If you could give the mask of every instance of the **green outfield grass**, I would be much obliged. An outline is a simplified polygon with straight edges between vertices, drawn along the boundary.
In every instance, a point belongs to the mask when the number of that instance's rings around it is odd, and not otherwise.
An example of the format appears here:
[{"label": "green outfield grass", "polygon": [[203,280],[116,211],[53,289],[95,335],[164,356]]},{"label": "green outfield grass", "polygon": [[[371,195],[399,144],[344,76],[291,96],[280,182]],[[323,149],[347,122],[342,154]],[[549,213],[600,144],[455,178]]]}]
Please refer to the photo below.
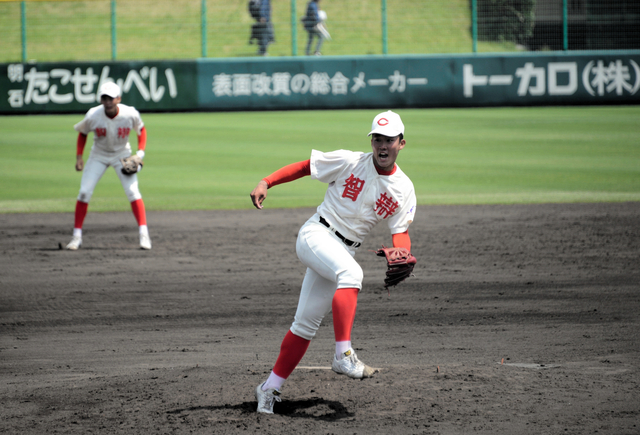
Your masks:
[{"label": "green outfield grass", "polygon": [[[640,106],[599,107],[573,107],[398,110],[405,122],[407,147],[401,152],[398,163],[414,182],[419,204],[465,204],[640,201]],[[142,114],[148,130],[147,158],[139,182],[148,210],[232,209],[251,208],[249,193],[260,179],[286,164],[309,158],[311,149],[370,151],[368,133],[371,121],[380,110],[344,111],[241,112],[231,113]],[[74,170],[76,134],[72,125],[82,119],[81,115],[0,117],[0,212],[73,212],[81,175]],[[307,178],[271,189],[265,205],[271,208],[316,207],[323,198],[325,185]],[[90,207],[91,211],[129,210],[129,205],[114,172],[110,169],[97,187]],[[90,135],[85,160],[94,136]]]}]

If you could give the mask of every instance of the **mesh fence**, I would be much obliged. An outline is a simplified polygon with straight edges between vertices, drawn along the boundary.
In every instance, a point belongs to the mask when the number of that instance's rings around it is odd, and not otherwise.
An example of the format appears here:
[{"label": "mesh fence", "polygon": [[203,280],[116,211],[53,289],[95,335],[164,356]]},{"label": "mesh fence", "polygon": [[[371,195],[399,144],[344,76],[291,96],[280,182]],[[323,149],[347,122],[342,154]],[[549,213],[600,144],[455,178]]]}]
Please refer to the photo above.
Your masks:
[{"label": "mesh fence", "polygon": [[477,13],[478,41],[485,44],[480,46],[486,47],[486,43],[491,42],[498,43],[504,50],[515,49],[523,49],[526,43],[532,35],[535,24],[535,17],[534,12],[535,0],[523,0],[519,1],[509,0],[478,0],[477,5]]},{"label": "mesh fence", "polygon": [[[327,13],[326,27],[332,39],[323,42],[321,53],[326,55],[433,54],[535,50],[640,48],[640,2],[636,0],[379,0],[320,0],[320,8]],[[3,35],[0,45],[0,62],[39,61],[105,60],[222,58],[256,56],[257,46],[250,38],[253,19],[248,13],[247,0],[142,0],[10,1],[0,0],[0,26]],[[308,35],[301,22],[308,0],[271,0],[275,41],[268,47],[269,56],[304,56]],[[477,12],[476,27],[472,21],[474,4]]]},{"label": "mesh fence", "polygon": [[483,42],[491,42],[499,44],[506,50],[591,50],[636,49],[640,48],[640,1],[634,0],[477,0],[478,40],[481,48]]}]

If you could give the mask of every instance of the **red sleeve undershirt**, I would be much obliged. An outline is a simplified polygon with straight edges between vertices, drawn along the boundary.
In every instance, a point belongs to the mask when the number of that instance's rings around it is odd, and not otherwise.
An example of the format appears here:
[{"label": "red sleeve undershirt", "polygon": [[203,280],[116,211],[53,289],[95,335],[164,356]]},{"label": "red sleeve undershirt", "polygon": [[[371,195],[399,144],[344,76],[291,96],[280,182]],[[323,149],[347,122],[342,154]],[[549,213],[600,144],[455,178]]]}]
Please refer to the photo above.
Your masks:
[{"label": "red sleeve undershirt", "polygon": [[[86,143],[87,139],[87,135],[83,134],[84,133],[79,133],[77,140],[77,155],[82,157]],[[144,151],[146,146],[147,136],[146,129],[144,126],[138,136],[138,150]]]},{"label": "red sleeve undershirt", "polygon": [[311,176],[310,164],[310,160],[309,160],[299,162],[290,164],[281,168],[263,179],[267,184],[269,189],[270,188],[276,185],[292,181],[307,176]]},{"label": "red sleeve undershirt", "polygon": [[144,151],[146,146],[147,136],[146,128],[142,127],[140,134],[138,136],[138,150],[143,151]]},{"label": "red sleeve undershirt", "polygon": [[80,133],[79,134],[77,140],[77,156],[82,156],[84,148],[86,144],[87,139],[87,135]]},{"label": "red sleeve undershirt", "polygon": [[408,230],[402,233],[393,234],[392,236],[393,244],[394,247],[401,247],[405,248],[410,251],[411,251],[411,243],[409,235]]}]

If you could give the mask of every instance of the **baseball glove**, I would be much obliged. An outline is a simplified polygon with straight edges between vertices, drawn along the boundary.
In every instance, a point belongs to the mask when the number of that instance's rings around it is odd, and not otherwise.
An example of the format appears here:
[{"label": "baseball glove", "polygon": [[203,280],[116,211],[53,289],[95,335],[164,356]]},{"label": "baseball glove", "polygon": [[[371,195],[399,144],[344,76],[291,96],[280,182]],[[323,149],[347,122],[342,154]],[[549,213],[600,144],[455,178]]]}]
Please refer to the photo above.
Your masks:
[{"label": "baseball glove", "polygon": [[143,165],[142,159],[138,155],[134,154],[124,159],[121,159],[122,167],[121,172],[126,175],[130,175],[138,172]]},{"label": "baseball glove", "polygon": [[405,248],[397,247],[388,248],[382,245],[382,248],[376,251],[376,255],[386,258],[388,267],[385,280],[384,279],[385,288],[396,285],[403,281],[407,278],[412,275],[414,266],[417,262],[416,258]]}]

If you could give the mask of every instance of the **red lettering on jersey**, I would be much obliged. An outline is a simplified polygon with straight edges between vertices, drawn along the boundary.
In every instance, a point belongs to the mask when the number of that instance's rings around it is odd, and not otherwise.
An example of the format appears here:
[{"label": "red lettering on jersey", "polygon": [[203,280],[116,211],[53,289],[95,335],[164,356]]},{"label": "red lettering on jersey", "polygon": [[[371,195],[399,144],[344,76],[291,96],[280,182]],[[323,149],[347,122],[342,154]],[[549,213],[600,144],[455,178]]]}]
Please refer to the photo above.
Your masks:
[{"label": "red lettering on jersey", "polygon": [[343,185],[345,188],[342,195],[343,198],[348,198],[355,202],[358,196],[361,192],[363,188],[365,181],[355,177],[352,173],[349,178],[344,182],[347,182]]},{"label": "red lettering on jersey", "polygon": [[96,128],[95,131],[95,135],[98,137],[105,137],[107,133],[107,129],[105,128]]},{"label": "red lettering on jersey", "polygon": [[126,138],[129,136],[130,132],[130,128],[126,128],[120,127],[122,128],[118,128],[118,138]]},{"label": "red lettering on jersey", "polygon": [[380,198],[377,200],[376,205],[374,211],[376,211],[378,215],[382,216],[384,213],[383,219],[384,219],[390,216],[395,212],[399,205],[399,202],[394,201],[393,197],[387,196],[387,192],[381,194]]}]

